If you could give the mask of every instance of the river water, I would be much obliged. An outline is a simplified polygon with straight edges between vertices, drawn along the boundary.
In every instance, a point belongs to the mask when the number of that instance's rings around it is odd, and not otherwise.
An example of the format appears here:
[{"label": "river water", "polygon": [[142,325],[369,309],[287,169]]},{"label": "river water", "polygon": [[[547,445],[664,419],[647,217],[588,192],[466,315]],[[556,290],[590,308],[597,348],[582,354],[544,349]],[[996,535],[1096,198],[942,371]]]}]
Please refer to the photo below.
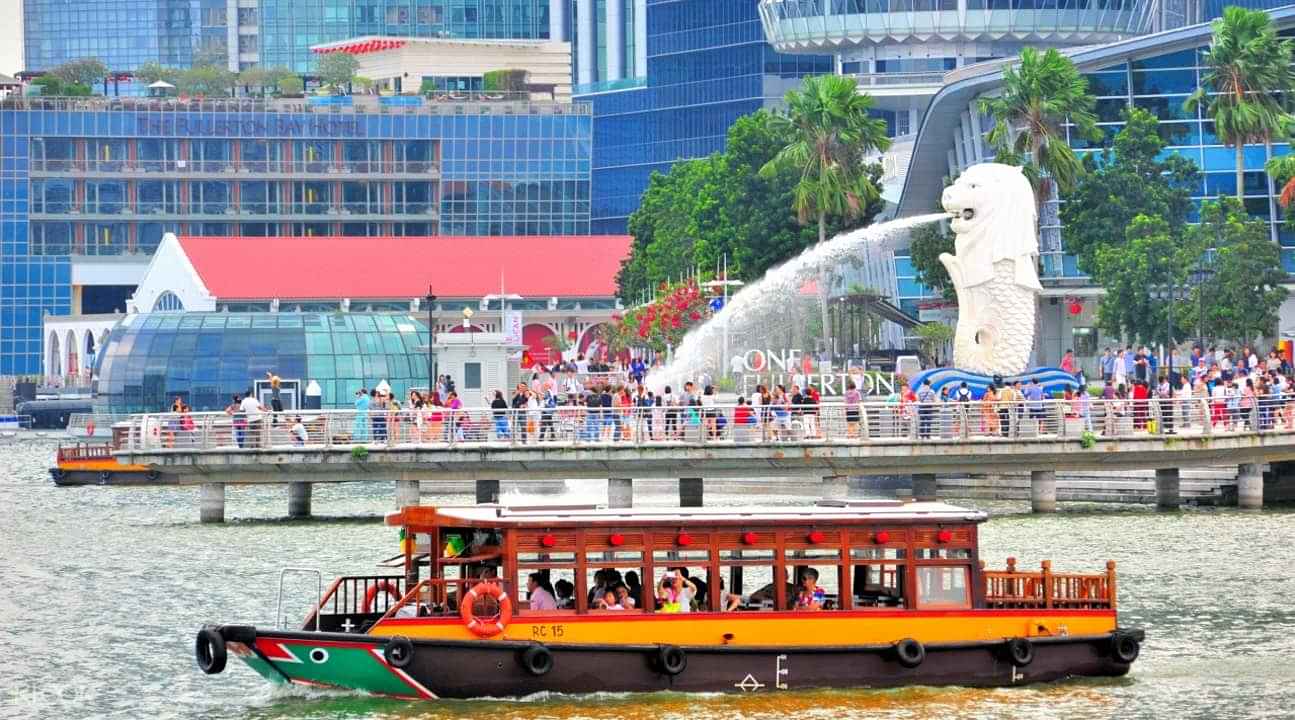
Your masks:
[{"label": "river water", "polygon": [[[1026,503],[966,501],[995,515],[982,529],[982,555],[993,568],[1012,555],[1025,567],[1051,557],[1057,570],[1097,572],[1108,558],[1118,562],[1121,623],[1146,628],[1148,639],[1130,676],[1116,680],[1078,681],[1011,689],[918,688],[882,691],[809,691],[755,696],[681,695],[547,697],[505,701],[414,703],[311,690],[272,687],[232,658],[226,673],[208,678],[197,669],[192,652],[194,632],[205,622],[274,623],[279,568],[286,566],[319,568],[326,575],[372,572],[375,560],[398,552],[396,534],[378,520],[395,496],[391,485],[316,485],[314,492],[315,521],[285,522],[286,492],[281,488],[230,488],[225,526],[199,525],[196,489],[54,488],[46,472],[56,446],[51,441],[25,440],[0,445],[0,718],[649,718],[653,720],[734,718],[1295,718],[1294,516],[1286,510],[1244,513],[1231,509],[1191,509],[1165,514],[1145,508],[1064,505],[1058,516],[1031,517]],[[707,504],[794,503],[796,497],[759,491],[708,493]],[[599,483],[572,483],[568,492],[545,500],[601,500]],[[637,504],[670,505],[677,499],[663,486],[654,492],[636,489]],[[314,598],[314,579],[290,584],[290,592]],[[467,496],[425,497],[422,502],[468,502]]]}]

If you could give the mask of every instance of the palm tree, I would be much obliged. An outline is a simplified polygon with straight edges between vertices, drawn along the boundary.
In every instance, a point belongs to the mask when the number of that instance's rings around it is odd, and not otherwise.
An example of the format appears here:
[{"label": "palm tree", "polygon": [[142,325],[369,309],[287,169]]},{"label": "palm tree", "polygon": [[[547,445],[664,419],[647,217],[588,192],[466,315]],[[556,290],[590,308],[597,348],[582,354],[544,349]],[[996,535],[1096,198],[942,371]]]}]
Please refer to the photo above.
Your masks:
[{"label": "palm tree", "polygon": [[1209,69],[1203,75],[1203,85],[1185,101],[1185,108],[1194,112],[1202,103],[1215,125],[1215,134],[1226,144],[1235,147],[1236,198],[1244,199],[1244,148],[1247,143],[1263,142],[1270,145],[1275,136],[1280,136],[1290,117],[1283,106],[1295,86],[1295,76],[1291,73],[1292,42],[1279,38],[1266,12],[1228,6],[1220,19],[1214,21],[1212,41],[1204,60]]},{"label": "palm tree", "polygon": [[999,161],[1021,165],[1035,187],[1037,202],[1042,203],[1050,196],[1053,183],[1061,191],[1072,191],[1084,167],[1068,143],[1065,125],[1067,121],[1074,125],[1076,133],[1089,138],[1097,137],[1094,97],[1089,93],[1086,79],[1077,70],[1071,60],[1053,48],[1043,52],[1028,47],[1022,50],[1019,63],[1004,70],[1001,94],[979,100],[979,111],[995,121],[987,138],[997,152]]},{"label": "palm tree", "polygon": [[[763,177],[772,177],[780,168],[789,167],[800,173],[793,191],[793,208],[802,224],[817,219],[819,244],[826,241],[827,217],[856,218],[862,215],[869,204],[879,201],[879,192],[867,175],[864,159],[869,153],[888,149],[890,145],[884,121],[868,116],[873,104],[871,96],[858,92],[856,80],[851,77],[826,75],[806,77],[800,90],[790,90],[785,97],[787,111],[776,115],[772,130],[790,141],[759,171]],[[832,350],[827,302],[829,290],[826,270],[821,270],[818,281],[823,330],[828,349]]]}]

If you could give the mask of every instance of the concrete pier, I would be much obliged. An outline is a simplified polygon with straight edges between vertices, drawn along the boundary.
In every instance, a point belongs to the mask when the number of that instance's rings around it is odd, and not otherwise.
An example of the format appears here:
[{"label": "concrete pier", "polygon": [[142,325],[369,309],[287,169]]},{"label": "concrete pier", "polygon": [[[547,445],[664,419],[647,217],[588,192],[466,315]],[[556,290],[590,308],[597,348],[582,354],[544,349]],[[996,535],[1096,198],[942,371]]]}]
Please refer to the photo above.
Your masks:
[{"label": "concrete pier", "polygon": [[849,495],[848,476],[827,476],[822,479],[822,498],[842,500],[846,499]]},{"label": "concrete pier", "polygon": [[680,507],[702,507],[704,494],[703,491],[703,479],[698,477],[691,477],[679,479],[679,487]]},{"label": "concrete pier", "polygon": [[223,523],[225,511],[225,483],[202,483],[200,487],[200,523]]},{"label": "concrete pier", "polygon": [[1261,466],[1256,463],[1242,463],[1238,467],[1237,487],[1238,491],[1238,506],[1243,509],[1261,509],[1263,505],[1263,477]]},{"label": "concrete pier", "polygon": [[420,485],[419,480],[414,477],[412,473],[402,473],[402,478],[396,481],[396,504],[397,508],[401,508],[420,504]]},{"label": "concrete pier", "polygon": [[311,505],[313,484],[306,482],[293,482],[288,485],[288,518],[308,518],[311,514]]},{"label": "concrete pier", "polygon": [[1055,471],[1047,470],[1037,470],[1031,472],[1031,505],[1033,513],[1055,513],[1057,509],[1057,487]]},{"label": "concrete pier", "polygon": [[926,473],[914,473],[912,477],[913,498],[917,501],[933,501],[938,500],[938,483],[934,474]]},{"label": "concrete pier", "polygon": [[500,481],[496,479],[478,479],[475,484],[476,504],[493,504],[499,502],[500,492]]},{"label": "concrete pier", "polygon": [[633,487],[631,478],[609,478],[607,489],[607,504],[609,508],[629,508],[633,507]]},{"label": "concrete pier", "polygon": [[1155,470],[1156,504],[1158,509],[1167,510],[1178,510],[1181,504],[1181,489],[1180,472],[1178,468],[1159,468]]}]

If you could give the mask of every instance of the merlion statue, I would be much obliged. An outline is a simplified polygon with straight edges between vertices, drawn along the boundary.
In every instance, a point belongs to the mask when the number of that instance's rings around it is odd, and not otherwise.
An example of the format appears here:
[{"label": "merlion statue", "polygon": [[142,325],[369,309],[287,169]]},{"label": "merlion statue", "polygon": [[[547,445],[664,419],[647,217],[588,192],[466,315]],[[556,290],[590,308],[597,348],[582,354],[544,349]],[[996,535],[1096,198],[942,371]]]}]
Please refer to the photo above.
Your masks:
[{"label": "merlion statue", "polygon": [[943,254],[939,258],[948,271],[957,296],[959,315],[954,338],[954,365],[959,369],[986,375],[1015,375],[1026,370],[1034,340],[1037,296],[1041,289],[1037,273],[1037,213],[1032,186],[1019,167],[989,163],[970,166],[943,193],[942,206],[953,215],[951,226],[955,234],[955,255]]}]

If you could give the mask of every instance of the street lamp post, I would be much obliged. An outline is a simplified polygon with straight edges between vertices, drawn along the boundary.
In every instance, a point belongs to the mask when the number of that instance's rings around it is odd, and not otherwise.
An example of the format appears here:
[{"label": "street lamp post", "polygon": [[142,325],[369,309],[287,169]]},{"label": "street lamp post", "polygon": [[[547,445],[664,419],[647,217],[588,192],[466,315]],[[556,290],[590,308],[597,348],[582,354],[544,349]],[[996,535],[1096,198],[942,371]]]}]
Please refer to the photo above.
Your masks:
[{"label": "street lamp post", "polygon": [[1203,261],[1193,271],[1189,277],[1190,284],[1197,289],[1198,299],[1198,343],[1204,352],[1205,345],[1204,324],[1204,293],[1205,287],[1213,278],[1216,272]]},{"label": "street lamp post", "polygon": [[1188,283],[1176,282],[1167,282],[1169,283],[1151,285],[1149,294],[1152,299],[1164,301],[1166,310],[1166,330],[1165,355],[1163,364],[1167,371],[1171,369],[1172,355],[1171,347],[1173,342],[1173,305],[1175,301],[1186,300],[1189,296],[1191,287]]},{"label": "street lamp post", "polygon": [[427,296],[423,299],[427,302],[428,326],[428,372],[429,380],[428,393],[429,399],[436,389],[436,373],[434,353],[435,318],[435,304],[437,297],[434,293],[432,285],[429,284]]}]

